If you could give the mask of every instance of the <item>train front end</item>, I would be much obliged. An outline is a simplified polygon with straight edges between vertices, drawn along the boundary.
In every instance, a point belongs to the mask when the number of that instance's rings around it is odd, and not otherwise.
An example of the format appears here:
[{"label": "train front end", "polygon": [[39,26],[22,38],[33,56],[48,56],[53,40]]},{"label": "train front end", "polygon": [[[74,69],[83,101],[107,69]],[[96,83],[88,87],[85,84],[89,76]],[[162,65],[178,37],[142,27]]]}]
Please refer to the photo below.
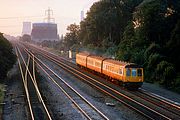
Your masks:
[{"label": "train front end", "polygon": [[124,85],[129,89],[137,89],[142,86],[142,85],[144,81],[144,77],[143,68],[135,64],[128,64],[130,65],[126,65],[124,71],[125,69],[124,73],[125,73]]}]

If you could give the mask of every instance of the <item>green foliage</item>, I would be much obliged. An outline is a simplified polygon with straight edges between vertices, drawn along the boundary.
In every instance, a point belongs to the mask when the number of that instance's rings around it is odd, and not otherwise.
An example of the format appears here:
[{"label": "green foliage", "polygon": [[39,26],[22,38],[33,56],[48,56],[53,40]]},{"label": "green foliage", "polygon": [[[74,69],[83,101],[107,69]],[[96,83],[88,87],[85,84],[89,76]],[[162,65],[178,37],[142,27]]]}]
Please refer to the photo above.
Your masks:
[{"label": "green foliage", "polygon": [[167,55],[170,59],[176,66],[176,68],[179,72],[180,70],[180,64],[179,60],[180,62],[180,57],[179,53],[180,49],[180,20],[178,20],[178,23],[177,21],[176,25],[171,34],[171,37],[167,44],[166,49],[167,49],[166,52],[167,50]]},{"label": "green foliage", "polygon": [[180,57],[179,53],[180,49],[180,10],[180,0],[100,0],[92,5],[89,12],[87,13],[87,17],[80,23],[80,27],[77,29],[69,29],[69,33],[66,34],[63,44],[64,44],[66,48],[77,49],[81,48],[82,49],[90,51],[100,55],[104,54],[117,59],[136,63],[144,67],[145,75],[145,81],[152,82],[157,82],[166,87],[171,88],[178,88],[179,82],[178,76],[180,76]]},{"label": "green foliage", "polygon": [[[116,58],[124,61],[130,61],[131,58],[132,57],[132,52],[128,46],[125,46],[125,44],[122,43],[123,45],[120,46],[119,51],[117,52],[117,55]],[[124,45],[124,46],[123,46]]]},{"label": "green foliage", "polygon": [[168,26],[163,25],[166,24],[166,18],[164,17],[166,9],[165,4],[160,0],[150,0],[148,1],[146,0],[138,6],[136,11],[134,13],[133,20],[139,23],[139,27],[138,25],[136,29],[135,28],[136,33],[136,37],[139,41],[142,45],[143,44],[147,46],[152,43],[154,42],[161,45],[162,44],[166,41],[168,41],[165,39],[168,39],[168,34],[163,34],[167,31],[168,27]]},{"label": "green foliage", "polygon": [[138,64],[142,66],[143,67],[145,62],[144,58],[141,56],[144,56],[144,53],[145,49],[140,49],[138,50],[134,52],[133,51],[133,56],[131,60],[131,62],[137,63]]},{"label": "green foliage", "polygon": [[162,57],[160,54],[154,53],[156,54],[151,54],[149,57],[149,58],[147,66],[148,69],[152,69],[156,68],[157,64],[161,61]]},{"label": "green foliage", "polygon": [[168,61],[161,61],[157,66],[156,71],[158,78],[159,81],[160,79],[160,83],[166,86],[167,88],[174,87],[175,83],[175,75],[176,77],[175,69],[172,64],[167,62]]},{"label": "green foliage", "polygon": [[68,50],[75,44],[80,44],[81,42],[79,39],[79,32],[80,28],[78,24],[77,26],[75,23],[70,25],[67,27],[67,30],[70,32],[66,33],[66,34],[64,38],[64,44],[66,48],[64,49]]},{"label": "green foliage", "polygon": [[31,42],[31,36],[27,34],[24,34],[20,39],[21,41],[26,42]]},{"label": "green foliage", "polygon": [[0,63],[0,67],[1,65],[0,70],[0,80],[2,80],[6,77],[7,73],[12,67],[16,60],[15,58],[16,58],[14,54],[12,52],[12,47],[8,40],[4,38],[2,33],[0,33],[0,58],[1,56]]},{"label": "green foliage", "polygon": [[175,80],[175,84],[173,90],[176,92],[180,93],[180,76],[178,76]]},{"label": "green foliage", "polygon": [[[138,0],[135,2],[134,2],[131,0],[127,1],[111,0],[101,0],[101,1],[94,3],[87,14],[87,18],[83,21],[81,22],[80,27],[80,38],[82,41],[83,45],[87,46],[87,44],[92,44],[97,47],[103,47],[107,48],[111,47],[109,45],[110,42],[110,45],[116,45],[120,43],[122,39],[123,35],[123,32],[126,26],[131,19],[132,15],[131,13],[135,7],[138,3],[139,2],[143,0]],[[102,43],[106,43],[106,45],[105,45]]]},{"label": "green foliage", "polygon": [[126,60],[128,61],[137,63],[144,66],[145,72],[145,80],[151,82],[158,82],[168,88],[177,86],[180,82],[175,81],[180,79],[175,79],[180,70],[180,57],[179,53],[180,43],[179,41],[180,37],[179,33],[180,33],[180,5],[178,0],[173,0],[171,1],[167,0],[161,1],[163,0],[144,0],[141,4],[137,5],[136,9],[133,11],[133,15],[132,20],[125,28],[123,35],[123,39],[120,43],[118,47],[117,55],[116,55],[118,59]]},{"label": "green foliage", "polygon": [[144,54],[144,57],[147,61],[148,57],[153,53],[154,55],[155,53],[160,51],[160,46],[157,44],[154,43],[150,44],[148,48],[146,50]]}]

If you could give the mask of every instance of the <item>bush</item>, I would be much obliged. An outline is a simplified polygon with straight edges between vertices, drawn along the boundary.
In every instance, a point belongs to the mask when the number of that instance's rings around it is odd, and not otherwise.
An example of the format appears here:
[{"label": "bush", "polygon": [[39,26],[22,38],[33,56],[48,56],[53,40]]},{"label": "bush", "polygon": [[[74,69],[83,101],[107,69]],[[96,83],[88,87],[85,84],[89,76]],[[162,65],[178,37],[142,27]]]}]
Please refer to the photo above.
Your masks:
[{"label": "bush", "polygon": [[172,64],[167,62],[168,61],[162,61],[157,65],[156,72],[158,77],[160,81],[160,85],[161,84],[168,88],[173,87],[174,87],[175,83],[175,79],[176,75],[175,70]]},{"label": "bush", "polygon": [[178,93],[180,93],[180,76],[178,76],[175,80],[175,84],[173,90],[174,91]]},{"label": "bush", "polygon": [[4,38],[2,33],[0,33],[0,57],[1,55],[0,62],[0,67],[1,65],[0,70],[0,78],[1,82],[7,75],[7,72],[12,68],[14,63],[15,63],[16,59],[16,56],[13,54],[12,47],[8,40]]}]

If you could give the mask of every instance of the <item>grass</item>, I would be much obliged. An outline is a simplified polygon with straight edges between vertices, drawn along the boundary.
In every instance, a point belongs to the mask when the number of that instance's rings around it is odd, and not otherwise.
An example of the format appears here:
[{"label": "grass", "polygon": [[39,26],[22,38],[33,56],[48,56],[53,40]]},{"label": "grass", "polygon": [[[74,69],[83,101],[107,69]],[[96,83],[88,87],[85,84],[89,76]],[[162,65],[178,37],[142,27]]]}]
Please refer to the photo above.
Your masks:
[{"label": "grass", "polygon": [[[2,103],[4,99],[4,92],[5,88],[3,84],[0,84],[0,103]],[[0,105],[0,117],[2,114],[3,109],[2,111],[3,108],[3,105]]]},{"label": "grass", "polygon": [[3,102],[4,94],[4,84],[0,84],[0,102]]},{"label": "grass", "polygon": [[171,89],[175,92],[180,94],[180,74],[175,80],[175,85],[173,89]]}]

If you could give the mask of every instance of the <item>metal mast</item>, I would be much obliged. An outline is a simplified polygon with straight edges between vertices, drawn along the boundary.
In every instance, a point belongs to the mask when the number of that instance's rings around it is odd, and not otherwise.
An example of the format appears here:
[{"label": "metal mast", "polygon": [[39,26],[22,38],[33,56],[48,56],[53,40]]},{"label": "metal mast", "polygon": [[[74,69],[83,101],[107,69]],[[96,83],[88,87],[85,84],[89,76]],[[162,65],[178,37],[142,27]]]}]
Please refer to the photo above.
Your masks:
[{"label": "metal mast", "polygon": [[53,15],[53,9],[52,11],[49,7],[48,10],[45,11],[45,15],[47,15],[47,17],[43,19],[46,21],[47,21],[47,23],[55,22],[55,19],[50,16]]}]

